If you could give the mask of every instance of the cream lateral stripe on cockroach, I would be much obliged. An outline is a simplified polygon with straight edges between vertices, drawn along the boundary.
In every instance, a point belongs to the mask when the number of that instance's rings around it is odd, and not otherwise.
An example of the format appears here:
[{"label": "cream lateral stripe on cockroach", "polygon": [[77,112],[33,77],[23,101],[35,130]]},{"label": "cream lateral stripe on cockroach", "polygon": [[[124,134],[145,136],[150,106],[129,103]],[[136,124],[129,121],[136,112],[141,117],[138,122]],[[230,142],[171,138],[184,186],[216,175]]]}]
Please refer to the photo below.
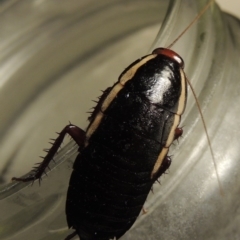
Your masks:
[{"label": "cream lateral stripe on cockroach", "polygon": [[166,143],[165,147],[169,147],[173,141],[174,140],[175,130],[178,126],[180,122],[180,115],[184,112],[186,100],[186,80],[185,75],[182,69],[180,69],[181,79],[181,83],[182,89],[181,87],[181,92],[179,100],[178,108],[176,114],[174,118],[173,125]]},{"label": "cream lateral stripe on cockroach", "polygon": [[187,82],[186,79],[186,77],[183,70],[181,69],[180,68],[181,80],[182,90],[179,101],[177,112],[176,114],[181,115],[184,111],[185,107],[183,106],[185,106],[186,98],[185,99],[186,91],[185,93],[186,88],[185,86]]},{"label": "cream lateral stripe on cockroach", "polygon": [[169,150],[169,147],[163,147],[162,150],[159,155],[153,169],[151,173],[151,177],[152,179],[159,170],[161,166],[163,161]]},{"label": "cream lateral stripe on cockroach", "polygon": [[183,113],[186,100],[186,91],[185,93],[186,87],[186,80],[185,75],[182,69],[180,69],[181,77],[181,87],[182,85],[177,112],[175,115],[173,123],[169,136],[165,145],[159,155],[152,171],[151,176],[152,177],[156,174],[160,167],[164,158],[168,152],[169,148],[173,141],[175,136],[175,130],[178,126],[180,122],[180,115]]},{"label": "cream lateral stripe on cockroach", "polygon": [[157,56],[156,54],[152,54],[152,55],[147,56],[140,61],[135,65],[133,66],[124,73],[119,80],[119,81],[111,90],[109,94],[102,104],[101,107],[100,111],[99,111],[97,116],[94,121],[89,127],[86,133],[86,140],[85,145],[87,145],[87,141],[97,128],[101,122],[102,119],[104,115],[104,112],[111,103],[118,93],[124,86],[126,82],[132,79],[138,68],[144,64],[151,59]]},{"label": "cream lateral stripe on cockroach", "polygon": [[221,189],[216,163],[203,115],[195,93],[183,70],[184,63],[181,57],[175,52],[169,49],[202,15],[214,1],[211,0],[200,13],[168,48],[156,48],[152,53],[141,58],[130,65],[124,70],[115,84],[104,91],[89,119],[90,123],[85,131],[72,124],[67,125],[59,134],[48,151],[43,161],[34,171],[31,175],[25,178],[13,178],[13,180],[26,182],[41,179],[42,175],[59,148],[66,134],[70,135],[79,146],[79,152],[74,163],[66,199],[66,215],[68,227],[75,230],[64,240],[70,240],[77,235],[83,240],[101,240],[118,239],[130,229],[139,215],[155,181],[170,167],[171,159],[167,154],[172,142],[180,137],[184,131],[179,126],[182,115],[185,109],[187,96],[187,81],[191,88],[199,110],[208,141],[214,164],[220,188]]}]

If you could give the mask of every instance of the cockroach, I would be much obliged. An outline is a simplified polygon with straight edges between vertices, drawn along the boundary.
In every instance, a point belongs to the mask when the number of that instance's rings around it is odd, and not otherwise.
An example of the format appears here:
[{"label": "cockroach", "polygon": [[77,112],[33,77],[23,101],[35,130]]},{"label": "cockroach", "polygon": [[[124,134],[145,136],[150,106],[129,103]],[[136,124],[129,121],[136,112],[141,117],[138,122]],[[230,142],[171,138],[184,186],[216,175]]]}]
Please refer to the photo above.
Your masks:
[{"label": "cockroach", "polygon": [[[187,97],[187,80],[184,70],[184,61],[178,54],[170,49],[174,42],[167,48],[157,48],[150,54],[135,61],[122,72],[115,84],[104,91],[89,119],[90,123],[85,131],[71,123],[62,130],[54,141],[43,161],[34,171],[31,175],[25,178],[13,178],[13,180],[26,182],[40,179],[46,168],[58,150],[66,134],[70,135],[79,146],[79,153],[74,163],[66,200],[66,212],[68,227],[76,230],[65,239],[70,240],[77,234],[81,240],[100,240],[119,239],[133,224],[141,211],[154,182],[170,167],[171,158],[167,155],[171,144],[182,135],[183,130],[178,127],[185,108]],[[213,1],[212,0],[183,32],[176,40],[202,15]],[[213,154],[205,124],[204,125],[212,155]]]}]

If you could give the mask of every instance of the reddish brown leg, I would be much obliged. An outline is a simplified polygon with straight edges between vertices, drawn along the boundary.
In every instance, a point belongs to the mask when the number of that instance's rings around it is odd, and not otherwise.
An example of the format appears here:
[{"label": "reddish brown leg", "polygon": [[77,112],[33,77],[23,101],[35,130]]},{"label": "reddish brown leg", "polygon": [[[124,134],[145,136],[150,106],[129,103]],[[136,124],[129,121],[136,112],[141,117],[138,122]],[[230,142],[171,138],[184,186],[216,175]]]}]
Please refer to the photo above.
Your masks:
[{"label": "reddish brown leg", "polygon": [[162,164],[161,165],[161,166],[156,174],[155,178],[155,182],[158,178],[160,178],[161,175],[165,173],[168,168],[170,167],[171,163],[171,158],[170,156],[166,156],[163,160]]},{"label": "reddish brown leg", "polygon": [[41,179],[41,177],[45,170],[48,166],[50,162],[51,161],[61,145],[66,134],[69,134],[80,147],[83,143],[85,139],[85,133],[83,130],[76,126],[71,124],[69,124],[60,132],[58,137],[54,140],[52,147],[48,150],[46,151],[48,152],[44,159],[36,169],[35,169],[33,174],[28,177],[24,178],[19,178],[13,177],[12,180],[16,181],[20,181],[24,182],[33,181],[37,179]]},{"label": "reddish brown leg", "polygon": [[175,132],[174,140],[176,140],[180,137],[182,136],[183,132],[183,128],[177,128],[176,127]]}]

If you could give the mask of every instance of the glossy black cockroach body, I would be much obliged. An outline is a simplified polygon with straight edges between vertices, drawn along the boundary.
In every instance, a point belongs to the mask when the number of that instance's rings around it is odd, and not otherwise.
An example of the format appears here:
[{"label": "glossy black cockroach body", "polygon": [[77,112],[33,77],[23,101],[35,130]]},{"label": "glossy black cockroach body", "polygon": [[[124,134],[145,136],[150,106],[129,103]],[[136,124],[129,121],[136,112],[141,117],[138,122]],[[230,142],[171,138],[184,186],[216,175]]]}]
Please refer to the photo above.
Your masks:
[{"label": "glossy black cockroach body", "polygon": [[35,174],[24,179],[15,177],[14,180],[29,181],[40,178],[48,164],[59,147],[66,133],[70,134],[79,146],[79,153],[74,163],[67,196],[66,207],[67,222],[69,227],[75,229],[74,233],[65,239],[69,239],[78,234],[81,240],[101,240],[118,239],[132,226],[142,209],[144,203],[153,184],[170,166],[171,160],[167,154],[171,143],[182,134],[182,130],[178,128],[182,114],[185,108],[187,93],[187,87],[185,75],[183,69],[184,64],[180,56],[171,50],[162,48],[154,49],[152,54],[143,57],[133,63],[123,71],[118,80],[113,86],[105,90],[90,118],[90,122],[86,132],[71,124],[65,127],[55,141],[41,165],[35,170]]},{"label": "glossy black cockroach body", "polygon": [[179,124],[181,115],[184,111],[187,91],[182,59],[169,49],[156,49],[152,54],[144,57],[130,65],[120,76],[117,83],[107,90],[94,111],[89,125],[86,132],[86,136],[83,144],[80,148],[80,152],[74,164],[74,170],[71,177],[66,206],[66,213],[69,226],[75,229],[82,240],[96,239],[106,240],[120,237],[132,226],[140,212],[153,184],[166,170],[170,164],[170,158],[166,156],[172,141],[176,138],[175,131]]}]

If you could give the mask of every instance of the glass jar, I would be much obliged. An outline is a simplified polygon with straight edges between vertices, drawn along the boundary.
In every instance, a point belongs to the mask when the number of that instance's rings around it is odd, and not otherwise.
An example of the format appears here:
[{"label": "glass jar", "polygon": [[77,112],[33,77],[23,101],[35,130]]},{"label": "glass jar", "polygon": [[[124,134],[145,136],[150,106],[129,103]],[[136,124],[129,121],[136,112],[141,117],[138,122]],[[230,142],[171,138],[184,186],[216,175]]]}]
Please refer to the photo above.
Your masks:
[{"label": "glass jar", "polygon": [[[207,0],[201,1],[184,0],[178,1],[153,0],[145,1],[92,1],[21,0],[1,3],[0,39],[1,57],[0,61],[1,137],[1,160],[3,167],[2,181],[27,172],[33,164],[40,161],[35,157],[41,154],[41,149],[46,146],[46,139],[55,137],[54,132],[59,131],[70,121],[84,129],[87,125],[87,112],[94,104],[90,102],[102,93],[100,91],[113,84],[122,70],[132,62],[157,47],[167,47],[206,4]],[[240,206],[238,199],[240,188],[240,173],[238,147],[238,121],[240,98],[240,87],[237,82],[240,62],[238,58],[240,51],[239,20],[220,11],[220,9],[212,6],[172,48],[183,57],[185,64],[185,71],[189,80],[193,85],[204,115],[214,152],[223,193],[221,194],[209,148],[195,101],[190,91],[186,110],[182,118],[184,133],[183,137],[171,147],[172,163],[167,175],[160,178],[161,184],[155,184],[144,206],[149,211],[144,216],[140,216],[133,227],[120,239],[172,239],[237,239],[240,235],[238,214]],[[69,177],[77,153],[77,149],[71,141],[59,153],[51,166],[52,170],[41,182],[41,186],[22,183],[4,184],[0,190],[0,227],[0,239],[16,240],[21,239],[63,239],[73,230],[68,230],[65,218],[65,200]],[[161,29],[153,45],[149,50],[158,29],[162,23]]]}]

